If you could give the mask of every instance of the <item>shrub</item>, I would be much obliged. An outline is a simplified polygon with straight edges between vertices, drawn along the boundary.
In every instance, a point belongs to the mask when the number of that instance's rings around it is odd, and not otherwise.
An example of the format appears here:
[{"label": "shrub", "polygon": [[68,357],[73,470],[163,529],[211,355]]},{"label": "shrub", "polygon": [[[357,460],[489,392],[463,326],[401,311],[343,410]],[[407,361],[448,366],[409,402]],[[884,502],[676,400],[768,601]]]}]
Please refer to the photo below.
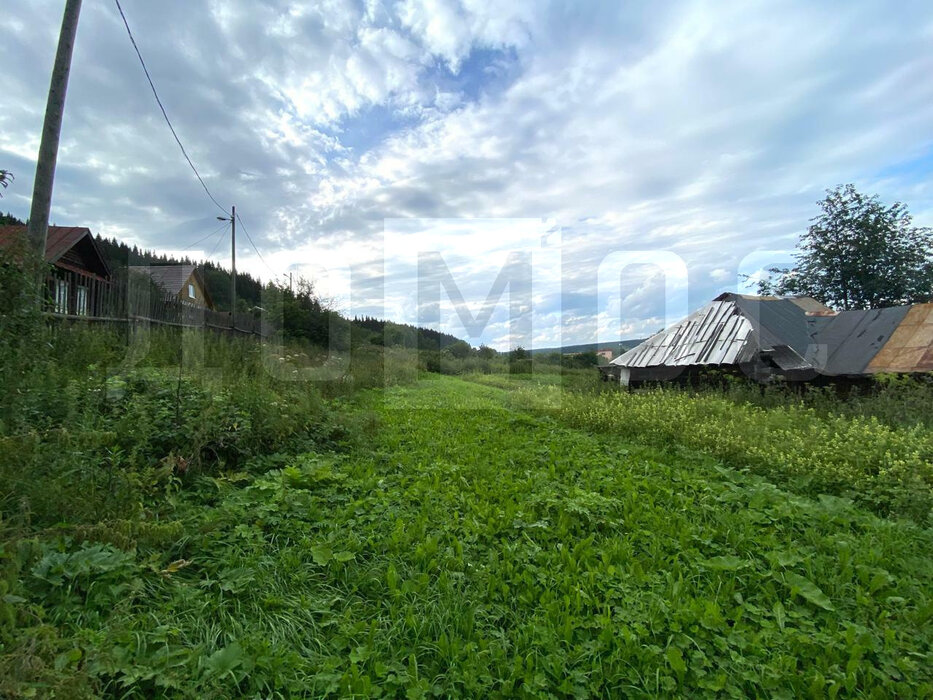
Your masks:
[{"label": "shrub", "polygon": [[685,445],[719,457],[733,466],[747,469],[806,493],[825,493],[846,496],[879,513],[909,517],[928,524],[933,506],[933,432],[921,426],[897,427],[885,423],[874,416],[848,415],[819,410],[798,402],[766,408],[747,402],[742,404],[713,393],[694,395],[678,389],[664,388],[630,393],[563,393],[558,414],[570,424],[657,446]]}]

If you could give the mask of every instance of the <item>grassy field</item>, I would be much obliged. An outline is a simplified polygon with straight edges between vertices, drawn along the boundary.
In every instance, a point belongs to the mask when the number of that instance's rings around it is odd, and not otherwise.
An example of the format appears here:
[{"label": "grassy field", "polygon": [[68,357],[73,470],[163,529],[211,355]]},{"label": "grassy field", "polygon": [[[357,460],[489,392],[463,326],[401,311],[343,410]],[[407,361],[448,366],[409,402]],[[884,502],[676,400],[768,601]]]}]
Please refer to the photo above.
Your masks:
[{"label": "grassy field", "polygon": [[[525,381],[510,378],[477,376],[470,380],[510,389],[513,404],[551,413],[569,425],[661,448],[672,446],[689,447],[720,459],[734,468],[759,474],[796,493],[817,496],[823,493],[848,498],[880,515],[911,519],[924,526],[933,525],[933,428],[929,425],[933,395],[929,385],[899,387],[844,400],[817,389],[812,396],[765,392],[750,399],[745,392],[700,391],[692,393],[676,387],[627,392],[612,388],[587,386],[583,377],[564,377],[561,386],[538,376]],[[919,395],[927,399],[922,409],[910,410]]]},{"label": "grassy field", "polygon": [[[199,438],[204,460],[216,450],[223,463],[166,474],[135,507],[100,519],[82,510],[66,525],[46,510],[40,523],[10,516],[15,502],[4,500],[4,540],[0,554],[0,696],[211,697],[618,697],[622,696],[929,697],[933,689],[933,532],[910,519],[881,518],[847,499],[783,490],[772,482],[795,486],[778,472],[732,470],[739,454],[721,454],[679,432],[645,440],[646,430],[614,429],[620,395],[588,395],[603,422],[579,415],[583,395],[565,391],[555,406],[556,385],[568,379],[434,378],[385,390],[356,390],[332,400],[309,397],[300,409],[273,411],[267,405],[297,390],[270,383],[226,393],[245,421],[279,414],[274,442],[250,424]],[[151,381],[137,399],[167,410],[178,402]]]}]

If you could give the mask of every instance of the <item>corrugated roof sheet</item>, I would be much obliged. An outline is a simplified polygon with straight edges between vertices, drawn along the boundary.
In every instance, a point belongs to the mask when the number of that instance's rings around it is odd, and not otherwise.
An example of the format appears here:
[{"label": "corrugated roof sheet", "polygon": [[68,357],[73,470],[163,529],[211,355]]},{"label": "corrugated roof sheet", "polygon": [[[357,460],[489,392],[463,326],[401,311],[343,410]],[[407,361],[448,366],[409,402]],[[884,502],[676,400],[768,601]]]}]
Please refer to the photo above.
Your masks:
[{"label": "corrugated roof sheet", "polygon": [[808,296],[800,296],[796,297],[790,297],[787,299],[808,313],[823,313],[834,314],[833,310],[829,307]]},{"label": "corrugated roof sheet", "polygon": [[725,297],[732,298],[745,318],[749,319],[759,335],[759,348],[766,351],[782,347],[786,347],[792,350],[801,358],[805,356],[811,340],[807,332],[806,320],[806,310],[790,299],[778,298],[764,299],[739,295],[721,295]]},{"label": "corrugated roof sheet", "polygon": [[702,364],[733,364],[745,361],[751,357],[749,340],[753,333],[753,328],[750,322],[741,315],[734,301],[713,301],[677,324],[657,334],[614,360],[609,364],[628,367],[683,366]]},{"label": "corrugated roof sheet", "polygon": [[900,372],[933,371],[933,304],[846,311],[834,315],[826,306],[807,298],[757,297],[726,293],[681,321],[611,361],[611,365],[633,368],[647,368],[742,364],[757,359],[768,360],[786,372],[813,371],[832,376],[855,375],[887,371]]}]

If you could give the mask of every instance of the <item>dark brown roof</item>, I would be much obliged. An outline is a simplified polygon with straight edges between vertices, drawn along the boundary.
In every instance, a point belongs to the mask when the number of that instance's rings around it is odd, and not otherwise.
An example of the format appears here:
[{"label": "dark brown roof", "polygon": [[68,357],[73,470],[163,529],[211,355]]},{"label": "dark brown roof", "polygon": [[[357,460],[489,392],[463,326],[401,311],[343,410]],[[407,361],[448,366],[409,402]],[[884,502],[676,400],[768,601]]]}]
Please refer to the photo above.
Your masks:
[{"label": "dark brown roof", "polygon": [[[48,226],[45,255],[45,261],[54,264],[67,252],[73,248],[86,237],[90,242],[108,278],[110,274],[110,267],[100,250],[89,228],[82,227]],[[26,240],[28,228],[24,225],[0,225],[0,249],[8,248],[18,241]]]},{"label": "dark brown roof", "polygon": [[[86,235],[91,236],[90,230],[86,227],[69,227],[49,226],[46,245],[45,258],[47,262],[54,263],[66,252],[71,248],[82,238]],[[0,247],[7,247],[19,240],[24,240],[27,234],[27,227],[23,225],[1,225],[0,230]]]}]

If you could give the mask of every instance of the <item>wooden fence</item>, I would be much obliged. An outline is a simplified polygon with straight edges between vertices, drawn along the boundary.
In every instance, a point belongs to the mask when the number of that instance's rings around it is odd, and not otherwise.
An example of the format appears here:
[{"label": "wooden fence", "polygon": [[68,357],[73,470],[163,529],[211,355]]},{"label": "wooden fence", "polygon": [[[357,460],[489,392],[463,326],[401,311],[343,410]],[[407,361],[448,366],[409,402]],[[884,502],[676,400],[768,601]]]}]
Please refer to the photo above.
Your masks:
[{"label": "wooden fence", "polygon": [[131,271],[115,281],[107,281],[72,270],[56,268],[47,276],[46,312],[50,317],[99,322],[138,323],[190,328],[202,328],[215,331],[268,337],[275,331],[272,325],[254,313],[236,313],[235,326],[229,312],[219,312],[189,302],[166,292],[143,273]]}]

